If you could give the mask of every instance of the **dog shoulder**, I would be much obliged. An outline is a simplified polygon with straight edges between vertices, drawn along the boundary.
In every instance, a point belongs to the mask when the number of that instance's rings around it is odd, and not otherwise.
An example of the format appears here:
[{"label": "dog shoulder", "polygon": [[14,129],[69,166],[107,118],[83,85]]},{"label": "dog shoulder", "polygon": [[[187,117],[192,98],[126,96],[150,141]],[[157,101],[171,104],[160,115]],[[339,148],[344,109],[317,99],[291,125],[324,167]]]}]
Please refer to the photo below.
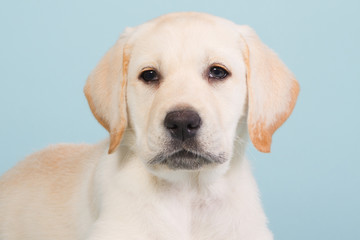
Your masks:
[{"label": "dog shoulder", "polygon": [[85,168],[93,162],[91,156],[92,152],[94,152],[93,145],[83,144],[58,144],[56,145],[51,145],[44,149],[30,155],[20,162],[13,168],[4,174],[0,179],[0,192],[6,192],[14,190],[14,188],[24,186],[28,188],[36,187],[36,183],[40,183],[42,185],[54,183],[59,186],[74,180],[75,176],[80,174],[84,168]]},{"label": "dog shoulder", "polygon": [[[6,173],[0,179],[0,240],[4,236],[9,236],[5,239],[14,239],[11,237],[18,236],[18,232],[28,233],[28,229],[43,229],[50,234],[54,236],[63,236],[58,238],[54,237],[53,239],[66,239],[74,233],[65,227],[69,223],[70,219],[76,219],[74,200],[81,198],[82,190],[82,184],[88,180],[92,170],[96,164],[96,145],[76,144],[60,144],[50,146],[27,157]],[[39,231],[33,231],[35,237]],[[73,220],[71,224],[76,224]]]}]

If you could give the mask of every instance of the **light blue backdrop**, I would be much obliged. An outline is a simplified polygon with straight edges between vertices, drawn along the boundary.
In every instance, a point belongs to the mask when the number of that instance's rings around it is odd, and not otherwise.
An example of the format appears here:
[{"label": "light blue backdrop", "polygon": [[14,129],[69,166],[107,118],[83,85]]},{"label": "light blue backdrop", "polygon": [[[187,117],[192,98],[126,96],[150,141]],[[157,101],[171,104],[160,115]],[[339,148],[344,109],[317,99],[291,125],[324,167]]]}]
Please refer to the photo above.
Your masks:
[{"label": "light blue backdrop", "polygon": [[51,143],[66,142],[95,142],[108,136],[91,114],[81,90],[87,76],[107,49],[112,45],[126,26],[134,26],[162,14],[177,11],[201,11],[224,17],[240,24],[248,24],[254,28],[266,44],[275,50],[297,77],[301,85],[301,91],[298,102],[293,114],[283,127],[275,134],[271,154],[260,154],[251,146],[248,152],[262,195],[263,203],[276,239],[282,240],[327,239],[360,239],[360,155],[359,151],[360,127],[359,105],[360,101],[360,13],[360,1],[307,0],[299,1],[280,0],[268,1],[249,0],[245,1],[205,1],[185,0],[174,2],[166,0],[139,1],[135,0],[127,1],[36,1],[2,1],[0,11],[0,169],[0,175],[26,155]]}]

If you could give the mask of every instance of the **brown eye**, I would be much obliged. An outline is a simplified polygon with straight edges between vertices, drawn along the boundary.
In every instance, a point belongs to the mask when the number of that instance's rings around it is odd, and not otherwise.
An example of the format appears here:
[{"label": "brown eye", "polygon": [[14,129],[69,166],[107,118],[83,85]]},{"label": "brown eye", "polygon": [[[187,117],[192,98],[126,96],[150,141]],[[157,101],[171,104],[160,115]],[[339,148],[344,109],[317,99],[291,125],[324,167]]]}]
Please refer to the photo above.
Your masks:
[{"label": "brown eye", "polygon": [[143,71],[140,75],[140,78],[144,81],[148,83],[155,82],[159,80],[159,77],[156,71],[154,70],[145,70],[147,71]]},{"label": "brown eye", "polygon": [[223,68],[218,66],[212,66],[209,70],[209,78],[214,79],[223,79],[227,77],[229,73]]}]

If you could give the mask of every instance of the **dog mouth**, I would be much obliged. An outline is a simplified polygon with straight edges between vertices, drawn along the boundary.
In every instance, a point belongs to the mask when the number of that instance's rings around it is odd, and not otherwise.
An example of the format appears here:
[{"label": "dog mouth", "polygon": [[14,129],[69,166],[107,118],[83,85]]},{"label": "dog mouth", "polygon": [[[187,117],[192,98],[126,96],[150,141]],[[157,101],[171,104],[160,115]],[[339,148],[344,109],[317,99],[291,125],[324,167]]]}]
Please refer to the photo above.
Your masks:
[{"label": "dog mouth", "polygon": [[157,155],[149,161],[149,165],[155,165],[159,164],[161,165],[165,165],[171,169],[196,170],[206,165],[217,163],[221,163],[225,162],[226,158],[225,159],[225,154],[219,154],[217,155],[205,152],[196,152],[184,149],[180,149],[180,150],[173,152],[169,154],[161,153]]}]

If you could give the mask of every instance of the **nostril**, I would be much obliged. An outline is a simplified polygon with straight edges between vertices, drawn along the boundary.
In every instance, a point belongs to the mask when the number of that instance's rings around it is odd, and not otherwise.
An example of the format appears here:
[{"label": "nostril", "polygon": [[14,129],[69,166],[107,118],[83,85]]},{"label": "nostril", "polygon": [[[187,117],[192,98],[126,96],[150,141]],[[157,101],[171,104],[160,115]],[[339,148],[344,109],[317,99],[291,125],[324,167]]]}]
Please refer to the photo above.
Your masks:
[{"label": "nostril", "polygon": [[189,130],[197,130],[200,126],[200,124],[198,123],[196,124],[188,124],[187,127]]},{"label": "nostril", "polygon": [[175,124],[174,124],[166,122],[165,125],[166,128],[169,129],[173,129],[171,130],[176,129],[179,127]]}]

